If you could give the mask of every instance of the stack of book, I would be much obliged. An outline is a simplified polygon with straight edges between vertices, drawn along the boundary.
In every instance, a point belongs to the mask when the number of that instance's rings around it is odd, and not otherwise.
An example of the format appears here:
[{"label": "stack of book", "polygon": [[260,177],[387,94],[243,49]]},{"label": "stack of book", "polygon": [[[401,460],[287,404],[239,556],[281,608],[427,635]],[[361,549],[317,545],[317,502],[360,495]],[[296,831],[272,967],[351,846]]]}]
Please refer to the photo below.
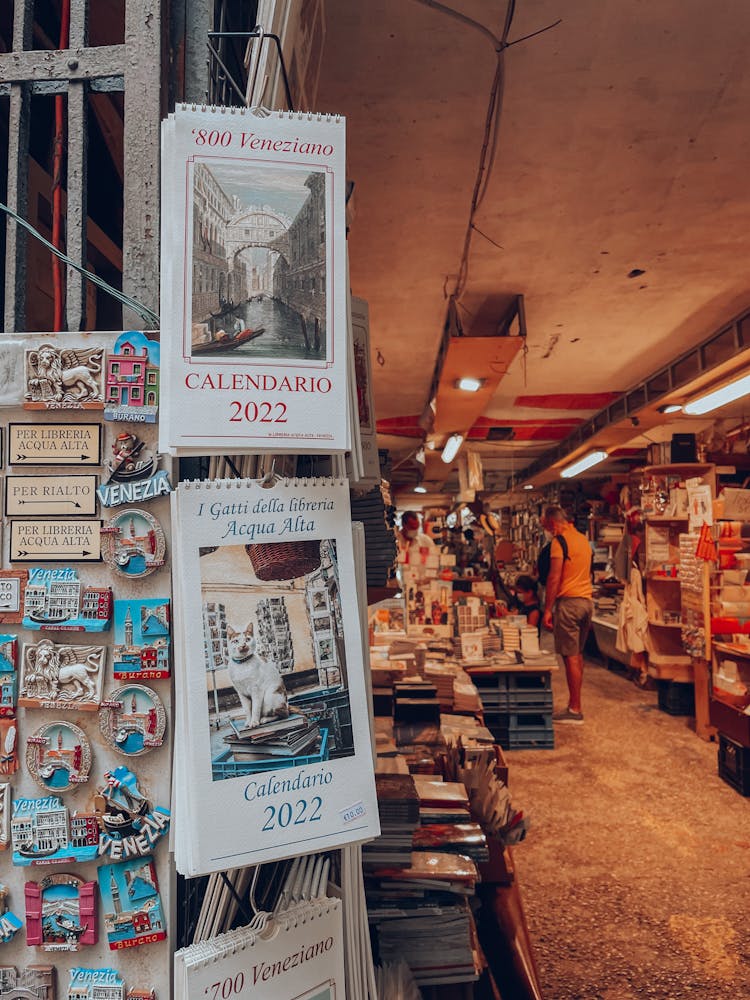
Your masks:
[{"label": "stack of book", "polygon": [[438,700],[441,711],[452,710],[454,697],[454,680],[455,670],[450,664],[428,661],[424,669],[425,679],[435,685]]},{"label": "stack of book", "polygon": [[363,522],[365,529],[366,567],[367,585],[371,587],[383,587],[393,574],[397,553],[397,545],[393,514],[386,505],[382,488],[380,484],[359,497],[353,495],[351,499],[352,520]]},{"label": "stack of book", "polygon": [[478,713],[482,711],[482,706],[481,699],[476,687],[470,677],[462,670],[457,670],[454,680],[454,693],[453,708],[456,713]]},{"label": "stack of book", "polygon": [[413,851],[436,851],[465,856],[478,863],[489,862],[489,850],[486,837],[480,825],[473,822],[463,823],[449,822],[423,824],[413,832]]},{"label": "stack of book", "polygon": [[363,846],[363,865],[367,867],[396,866],[410,866],[414,832],[420,824],[419,801],[413,777],[409,774],[376,773],[376,788],[381,830],[381,836]]},{"label": "stack of book", "polygon": [[440,706],[435,685],[429,682],[416,678],[394,683],[394,721],[399,722],[411,723],[422,722],[431,722],[439,724],[440,714]]},{"label": "stack of book", "polygon": [[365,882],[369,918],[376,931],[380,958],[384,962],[407,961],[419,986],[476,981],[481,970],[474,922],[467,898],[473,895],[478,877],[476,865],[470,859],[457,855],[432,851],[414,852],[410,867],[377,869],[367,873]]},{"label": "stack of book", "polygon": [[320,745],[321,734],[318,724],[309,723],[306,717],[300,714],[291,714],[285,719],[277,719],[252,728],[239,728],[229,720],[235,733],[224,738],[235,761],[259,761],[272,757],[291,757],[315,753]]},{"label": "stack of book", "polygon": [[463,822],[470,822],[469,799],[464,785],[459,782],[445,782],[439,776],[418,774],[414,778],[419,804],[420,824]]}]

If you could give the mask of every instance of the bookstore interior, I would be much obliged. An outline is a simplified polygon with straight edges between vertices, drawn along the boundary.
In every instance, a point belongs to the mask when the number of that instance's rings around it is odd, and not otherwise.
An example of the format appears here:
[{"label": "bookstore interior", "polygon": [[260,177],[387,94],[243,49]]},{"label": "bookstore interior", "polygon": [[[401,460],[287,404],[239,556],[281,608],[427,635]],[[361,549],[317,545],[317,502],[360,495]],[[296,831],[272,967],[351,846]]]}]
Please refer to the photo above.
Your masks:
[{"label": "bookstore interior", "polygon": [[[208,102],[184,90],[161,122],[160,273],[151,308],[99,278],[99,296],[114,296],[142,322],[103,333],[96,322],[8,324],[0,341],[2,528],[0,671],[0,1000],[244,1000],[526,1000],[645,996],[645,981],[608,991],[582,968],[563,983],[545,964],[552,935],[559,958],[583,946],[544,926],[545,903],[524,854],[549,835],[540,796],[589,754],[603,727],[591,692],[634,710],[665,744],[692,755],[691,780],[714,796],[710,820],[746,849],[750,768],[750,314],[743,257],[748,199],[729,112],[709,136],[696,123],[701,155],[633,153],[625,120],[593,139],[576,161],[561,133],[557,165],[536,146],[576,91],[582,132],[604,112],[571,81],[581,53],[560,54],[569,40],[608,65],[620,43],[581,38],[577,27],[510,4],[502,33],[439,3],[381,4],[382,22],[348,16],[345,0],[268,4],[266,28],[210,35]],[[703,103],[718,108],[730,83],[699,79],[684,109],[657,100],[656,55],[643,51],[637,114],[651,103],[652,129],[693,128]],[[713,952],[689,974],[706,997],[744,997],[733,929],[711,990]],[[626,148],[643,177],[619,193],[625,221],[603,217],[605,167]],[[113,77],[93,63],[100,101],[88,127],[105,133]],[[683,179],[676,205],[644,195],[659,172]],[[450,125],[433,110],[440,71],[457,86]],[[584,195],[565,186],[584,162],[603,162]],[[413,89],[408,73],[419,71],[418,111],[394,103]],[[698,904],[679,924],[707,934]],[[733,21],[722,13],[718,29],[734,52]],[[697,46],[673,54],[695,73]],[[702,266],[680,260],[705,239]],[[638,21],[631,10],[619,28],[634,40]],[[5,75],[3,96],[24,85]],[[709,239],[705,214],[724,235]],[[734,155],[718,176],[710,164]]]}]

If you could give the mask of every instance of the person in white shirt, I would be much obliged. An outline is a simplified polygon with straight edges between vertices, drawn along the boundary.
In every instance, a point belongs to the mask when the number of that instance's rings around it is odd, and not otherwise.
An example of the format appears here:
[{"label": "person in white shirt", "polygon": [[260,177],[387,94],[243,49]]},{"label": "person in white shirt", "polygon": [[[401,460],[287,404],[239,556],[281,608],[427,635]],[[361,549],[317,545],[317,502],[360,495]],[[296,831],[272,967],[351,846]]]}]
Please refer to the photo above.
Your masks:
[{"label": "person in white shirt", "polygon": [[419,515],[413,511],[405,511],[402,516],[401,528],[398,536],[399,548],[399,562],[410,565],[426,565],[428,556],[436,550],[436,546],[433,540],[421,530]]}]

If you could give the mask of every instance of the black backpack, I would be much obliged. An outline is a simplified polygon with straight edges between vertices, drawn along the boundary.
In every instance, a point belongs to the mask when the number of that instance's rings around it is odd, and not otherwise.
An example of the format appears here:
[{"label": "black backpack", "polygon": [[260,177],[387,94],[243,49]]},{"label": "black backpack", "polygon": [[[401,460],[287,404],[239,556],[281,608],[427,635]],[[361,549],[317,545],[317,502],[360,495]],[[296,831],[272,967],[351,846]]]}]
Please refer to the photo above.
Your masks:
[{"label": "black backpack", "polygon": [[561,535],[554,535],[552,539],[542,548],[539,554],[537,564],[537,576],[540,583],[545,587],[551,568],[551,547],[554,540],[558,540],[562,549],[563,557],[563,561],[569,559],[568,548],[565,538]]}]

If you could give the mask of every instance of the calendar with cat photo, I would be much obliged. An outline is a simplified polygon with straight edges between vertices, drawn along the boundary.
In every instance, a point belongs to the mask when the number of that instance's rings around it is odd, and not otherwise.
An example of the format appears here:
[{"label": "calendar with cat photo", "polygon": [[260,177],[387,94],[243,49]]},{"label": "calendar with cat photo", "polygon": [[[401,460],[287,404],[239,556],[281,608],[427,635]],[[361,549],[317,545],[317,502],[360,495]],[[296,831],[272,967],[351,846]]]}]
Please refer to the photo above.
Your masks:
[{"label": "calendar with cat photo", "polygon": [[354,756],[354,746],[335,540],[324,539],[312,541],[214,546],[199,548],[206,677],[206,701],[210,738],[211,772],[213,781]]}]

